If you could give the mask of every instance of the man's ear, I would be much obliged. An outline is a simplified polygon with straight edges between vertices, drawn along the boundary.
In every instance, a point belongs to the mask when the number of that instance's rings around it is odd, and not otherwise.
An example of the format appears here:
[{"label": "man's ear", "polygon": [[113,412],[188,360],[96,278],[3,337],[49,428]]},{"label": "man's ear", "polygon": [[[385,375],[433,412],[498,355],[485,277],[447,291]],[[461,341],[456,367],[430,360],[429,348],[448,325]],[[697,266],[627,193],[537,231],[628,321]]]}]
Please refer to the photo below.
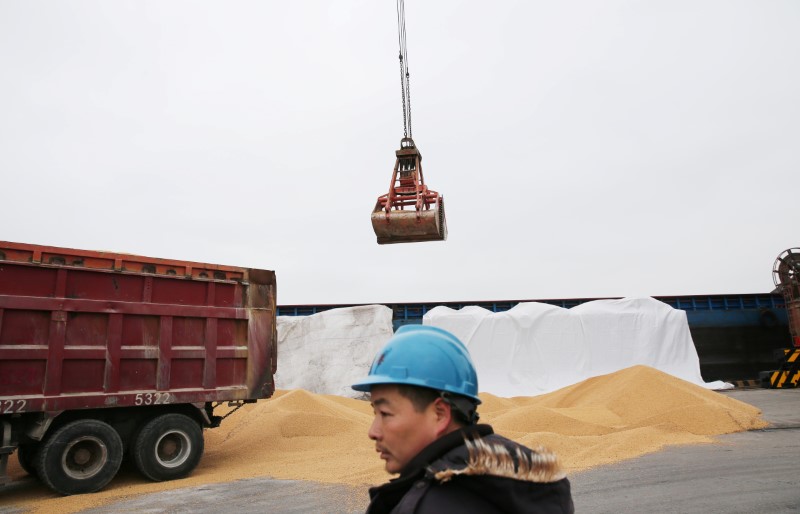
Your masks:
[{"label": "man's ear", "polygon": [[450,427],[452,419],[452,413],[450,404],[449,404],[441,398],[437,398],[433,403],[434,413],[436,417],[437,426],[443,431]]}]

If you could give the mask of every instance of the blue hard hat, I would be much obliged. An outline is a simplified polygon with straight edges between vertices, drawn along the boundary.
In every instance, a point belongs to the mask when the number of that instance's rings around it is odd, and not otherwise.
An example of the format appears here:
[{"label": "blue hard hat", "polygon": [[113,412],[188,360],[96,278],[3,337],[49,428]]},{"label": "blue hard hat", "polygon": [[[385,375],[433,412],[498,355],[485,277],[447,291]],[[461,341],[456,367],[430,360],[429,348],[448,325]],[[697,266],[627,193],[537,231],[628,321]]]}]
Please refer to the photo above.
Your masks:
[{"label": "blue hard hat", "polygon": [[376,356],[371,366],[368,376],[352,385],[353,390],[369,392],[373,385],[388,384],[419,386],[447,392],[467,397],[479,403],[477,374],[466,346],[455,336],[447,331],[436,327],[424,325],[405,325],[400,328]]}]

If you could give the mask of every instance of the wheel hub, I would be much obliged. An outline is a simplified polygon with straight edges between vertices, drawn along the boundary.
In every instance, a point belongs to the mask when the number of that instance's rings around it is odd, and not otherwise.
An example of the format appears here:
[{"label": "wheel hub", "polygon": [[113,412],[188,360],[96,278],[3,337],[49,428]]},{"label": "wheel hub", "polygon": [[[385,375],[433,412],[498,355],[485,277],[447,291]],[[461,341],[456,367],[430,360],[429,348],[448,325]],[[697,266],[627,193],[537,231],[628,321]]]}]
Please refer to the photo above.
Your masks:
[{"label": "wheel hub", "polygon": [[83,480],[91,477],[97,474],[103,467],[107,461],[108,457],[108,451],[106,445],[99,438],[92,436],[84,436],[71,441],[65,448],[61,458],[62,469],[66,475],[74,479]]},{"label": "wheel hub", "polygon": [[164,434],[159,439],[156,445],[155,455],[157,460],[162,466],[170,468],[179,466],[185,462],[189,457],[191,453],[191,442],[188,434],[182,431],[175,430]]}]

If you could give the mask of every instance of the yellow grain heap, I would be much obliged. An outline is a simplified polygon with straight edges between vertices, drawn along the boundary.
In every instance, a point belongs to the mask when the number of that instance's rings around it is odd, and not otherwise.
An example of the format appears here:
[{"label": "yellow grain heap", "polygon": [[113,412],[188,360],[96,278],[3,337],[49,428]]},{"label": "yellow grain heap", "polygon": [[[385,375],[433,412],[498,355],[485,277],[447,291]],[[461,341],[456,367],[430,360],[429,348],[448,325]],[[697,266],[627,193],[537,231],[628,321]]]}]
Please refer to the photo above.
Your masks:
[{"label": "yellow grain heap", "polygon": [[[566,471],[572,472],[635,457],[658,450],[668,445],[710,443],[715,435],[766,427],[757,408],[644,366],[636,366],[611,374],[594,378],[549,394],[535,397],[500,398],[482,393],[481,422],[492,424],[497,432],[529,446],[543,445],[557,452]],[[387,479],[383,465],[366,434],[372,418],[371,408],[367,402],[335,396],[316,395],[300,390],[278,391],[272,399],[248,405],[225,420],[220,428],[206,431],[206,453],[197,470],[187,479],[162,483],[149,483],[132,472],[122,473],[103,492],[61,499],[33,480],[9,495],[0,491],[0,506],[32,507],[38,511],[74,511],[111,502],[121,497],[167,489],[262,476],[356,485],[381,483]],[[14,462],[10,465],[12,476],[20,479],[25,475]]]}]

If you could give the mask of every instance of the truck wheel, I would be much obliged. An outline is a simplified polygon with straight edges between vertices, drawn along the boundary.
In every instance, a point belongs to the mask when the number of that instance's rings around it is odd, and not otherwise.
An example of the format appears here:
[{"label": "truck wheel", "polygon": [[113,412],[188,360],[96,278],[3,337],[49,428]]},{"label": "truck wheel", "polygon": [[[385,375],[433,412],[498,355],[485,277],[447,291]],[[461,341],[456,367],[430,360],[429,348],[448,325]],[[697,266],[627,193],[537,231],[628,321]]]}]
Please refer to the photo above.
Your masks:
[{"label": "truck wheel", "polygon": [[24,444],[17,447],[17,456],[20,466],[25,472],[34,477],[39,477],[35,467],[36,452],[38,451],[38,444]]},{"label": "truck wheel", "polygon": [[172,413],[158,416],[147,423],[141,430],[136,439],[133,453],[134,461],[138,470],[146,477],[154,481],[172,480],[186,476],[197,466],[203,453],[204,447],[202,428],[197,422],[185,415]]},{"label": "truck wheel", "polygon": [[86,419],[68,423],[53,433],[41,447],[36,459],[36,466],[40,479],[54,491],[66,495],[94,492],[100,490],[116,475],[122,461],[123,447],[119,434],[110,426],[102,421]]}]

